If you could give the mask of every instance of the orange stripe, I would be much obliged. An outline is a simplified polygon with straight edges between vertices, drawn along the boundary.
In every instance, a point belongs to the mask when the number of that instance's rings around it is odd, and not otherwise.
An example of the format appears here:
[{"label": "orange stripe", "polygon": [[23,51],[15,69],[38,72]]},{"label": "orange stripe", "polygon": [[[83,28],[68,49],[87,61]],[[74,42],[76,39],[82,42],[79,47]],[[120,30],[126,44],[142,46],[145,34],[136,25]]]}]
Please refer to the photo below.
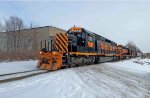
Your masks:
[{"label": "orange stripe", "polygon": [[56,44],[55,43],[55,47],[59,52],[60,50]]},{"label": "orange stripe", "polygon": [[56,41],[58,39],[60,42],[61,40],[57,38],[58,34],[57,33],[56,37]]},{"label": "orange stripe", "polygon": [[80,52],[70,52],[70,54],[80,55],[84,55],[91,56],[97,55],[97,53],[92,53]]},{"label": "orange stripe", "polygon": [[59,45],[58,41],[56,41],[56,45],[60,48],[61,48],[62,51],[64,51],[64,50],[60,44]]},{"label": "orange stripe", "polygon": [[60,40],[59,41],[59,45],[61,45],[63,49],[67,51],[67,48],[58,36],[56,36],[56,39]]},{"label": "orange stripe", "polygon": [[65,39],[67,42],[68,40],[67,34],[65,34],[60,33]]},{"label": "orange stripe", "polygon": [[64,51],[63,47],[60,45],[58,41],[57,40],[56,44],[59,48],[60,51]]},{"label": "orange stripe", "polygon": [[66,39],[66,35],[64,34],[60,34],[61,39],[63,40],[66,45],[67,47],[68,45],[68,40]]},{"label": "orange stripe", "polygon": [[56,36],[56,38],[55,45],[56,43],[55,47],[56,47],[58,51],[67,52],[68,52],[68,39],[67,34],[58,33]]},{"label": "orange stripe", "polygon": [[56,37],[58,42],[61,47],[65,50],[65,47],[62,42],[60,38],[58,36]]},{"label": "orange stripe", "polygon": [[64,38],[64,37],[59,34],[58,35],[59,39],[60,37],[60,41],[61,39],[64,44],[66,49],[67,46],[68,48],[68,43],[67,42]]},{"label": "orange stripe", "polygon": [[55,43],[58,51],[60,51],[64,52],[64,50],[58,43],[60,42],[57,42]]},{"label": "orange stripe", "polygon": [[114,56],[114,54],[103,54],[97,53],[99,54],[95,53],[91,53],[81,52],[70,52],[71,55],[75,54],[76,55],[82,55],[86,56],[84,55],[89,56]]}]

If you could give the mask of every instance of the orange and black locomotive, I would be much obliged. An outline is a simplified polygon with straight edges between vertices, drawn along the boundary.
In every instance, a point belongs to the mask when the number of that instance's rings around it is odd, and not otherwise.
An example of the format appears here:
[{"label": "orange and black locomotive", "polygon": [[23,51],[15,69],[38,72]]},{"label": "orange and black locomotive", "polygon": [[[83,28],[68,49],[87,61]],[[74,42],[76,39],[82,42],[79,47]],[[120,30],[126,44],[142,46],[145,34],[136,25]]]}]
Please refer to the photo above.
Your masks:
[{"label": "orange and black locomotive", "polygon": [[41,69],[52,70],[57,70],[63,67],[69,67],[80,66],[85,65],[96,64],[100,63],[102,58],[106,58],[105,59],[109,58],[109,60],[113,61],[126,59],[127,58],[135,57],[136,55],[136,51],[134,51],[125,47],[126,46],[118,45],[116,43],[104,37],[92,32],[80,27],[72,27],[65,33],[67,34],[59,33],[55,36],[53,36],[53,40],[49,41],[51,42],[46,42],[45,40],[45,46],[44,48],[41,46],[42,47],[39,53],[39,58],[37,67]]}]

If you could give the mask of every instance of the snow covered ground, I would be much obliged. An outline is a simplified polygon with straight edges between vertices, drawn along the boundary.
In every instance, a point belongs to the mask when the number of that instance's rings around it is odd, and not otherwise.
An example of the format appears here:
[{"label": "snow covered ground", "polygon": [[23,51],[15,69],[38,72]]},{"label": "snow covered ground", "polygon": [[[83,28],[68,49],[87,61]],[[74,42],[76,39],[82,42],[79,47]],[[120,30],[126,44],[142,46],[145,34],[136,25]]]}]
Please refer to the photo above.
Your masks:
[{"label": "snow covered ground", "polygon": [[150,59],[144,58],[146,59],[136,58],[134,59],[130,59],[126,61],[126,60],[121,62],[117,62],[111,63],[113,62],[109,63],[106,63],[106,65],[109,65],[107,66],[113,67],[117,69],[121,69],[130,71],[140,73],[149,73],[150,71]]},{"label": "snow covered ground", "polygon": [[25,71],[34,70],[36,69],[37,61],[18,61],[14,62],[6,62],[0,63],[0,75],[5,74],[19,72]]},{"label": "snow covered ground", "polygon": [[[81,67],[66,69],[61,70],[43,74],[35,76],[21,80],[5,83],[0,84],[0,98],[150,98],[150,66],[148,62],[150,62],[150,60],[148,59],[139,60],[137,59],[131,59],[129,60],[121,62],[105,63],[104,63],[96,65],[85,66]],[[139,62],[143,62],[144,64],[139,63]]]}]

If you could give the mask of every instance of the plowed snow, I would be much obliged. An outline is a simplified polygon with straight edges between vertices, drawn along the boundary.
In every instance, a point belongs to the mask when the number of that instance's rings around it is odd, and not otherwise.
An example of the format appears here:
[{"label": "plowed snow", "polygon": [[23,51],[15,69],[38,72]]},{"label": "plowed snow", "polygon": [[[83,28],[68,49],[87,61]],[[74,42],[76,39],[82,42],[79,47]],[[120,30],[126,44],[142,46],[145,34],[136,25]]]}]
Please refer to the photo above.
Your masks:
[{"label": "plowed snow", "polygon": [[[150,70],[150,66],[146,63],[142,65],[138,63],[132,62],[135,61],[140,61],[137,59],[134,59],[126,61],[111,63],[104,63],[96,65],[85,66],[76,68],[66,69],[58,71],[51,72],[46,74],[35,76],[30,78],[17,81],[13,82],[0,84],[0,98],[150,98]],[[147,61],[145,62],[150,62],[150,60],[145,60]],[[144,70],[144,67],[146,67],[146,70]],[[141,67],[141,70],[138,68]],[[144,63],[144,60],[140,60],[143,61]],[[130,67],[133,66],[135,67]]]}]

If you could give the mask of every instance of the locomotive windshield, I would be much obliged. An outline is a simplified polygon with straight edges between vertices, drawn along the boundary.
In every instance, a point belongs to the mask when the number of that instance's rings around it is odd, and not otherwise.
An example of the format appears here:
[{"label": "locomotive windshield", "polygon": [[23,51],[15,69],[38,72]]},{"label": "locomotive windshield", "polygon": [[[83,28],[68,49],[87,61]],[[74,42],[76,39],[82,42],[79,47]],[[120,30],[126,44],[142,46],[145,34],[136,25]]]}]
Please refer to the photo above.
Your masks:
[{"label": "locomotive windshield", "polygon": [[76,36],[77,40],[77,45],[80,46],[85,46],[85,39],[86,35],[85,32],[73,32],[69,31],[68,33],[72,35]]},{"label": "locomotive windshield", "polygon": [[78,42],[77,40],[77,45],[81,46],[85,46],[85,33],[75,33],[76,38],[77,36]]}]

